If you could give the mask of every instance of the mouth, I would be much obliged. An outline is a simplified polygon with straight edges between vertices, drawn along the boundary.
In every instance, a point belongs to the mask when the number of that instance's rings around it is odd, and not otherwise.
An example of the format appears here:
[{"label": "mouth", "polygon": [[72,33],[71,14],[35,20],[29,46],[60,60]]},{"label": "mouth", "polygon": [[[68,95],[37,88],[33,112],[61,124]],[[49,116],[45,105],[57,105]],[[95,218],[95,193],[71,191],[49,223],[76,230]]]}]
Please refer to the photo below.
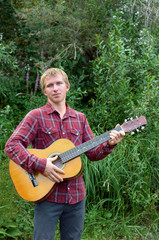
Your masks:
[{"label": "mouth", "polygon": [[52,95],[54,96],[52,97],[56,97],[60,96],[60,93],[57,93]]}]

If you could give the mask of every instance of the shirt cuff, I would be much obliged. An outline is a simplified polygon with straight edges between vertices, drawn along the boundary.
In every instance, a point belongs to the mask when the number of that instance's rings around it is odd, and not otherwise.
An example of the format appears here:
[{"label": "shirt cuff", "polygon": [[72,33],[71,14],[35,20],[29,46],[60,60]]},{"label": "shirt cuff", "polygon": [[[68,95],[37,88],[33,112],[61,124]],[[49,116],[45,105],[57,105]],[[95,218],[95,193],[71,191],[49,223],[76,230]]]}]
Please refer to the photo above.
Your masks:
[{"label": "shirt cuff", "polygon": [[41,172],[39,173],[44,173],[46,167],[47,159],[40,159],[39,163],[36,169],[36,171]]},{"label": "shirt cuff", "polygon": [[111,145],[107,142],[106,141],[103,145],[103,147],[104,151],[110,149],[115,149],[113,148],[117,146],[117,144],[113,145]]}]

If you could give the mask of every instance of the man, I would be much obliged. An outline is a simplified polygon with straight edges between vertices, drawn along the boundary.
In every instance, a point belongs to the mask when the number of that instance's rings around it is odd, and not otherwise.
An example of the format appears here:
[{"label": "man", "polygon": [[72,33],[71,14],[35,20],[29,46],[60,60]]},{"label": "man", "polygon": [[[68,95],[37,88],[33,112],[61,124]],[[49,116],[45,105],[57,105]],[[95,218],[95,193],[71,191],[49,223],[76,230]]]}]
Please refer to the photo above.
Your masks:
[{"label": "man", "polygon": [[[54,162],[57,158],[57,156],[45,159],[41,159],[31,154],[27,151],[27,147],[30,143],[35,148],[43,149],[47,147],[57,140],[63,138],[71,140],[74,144],[76,146],[93,138],[94,136],[90,128],[85,115],[70,108],[66,102],[66,95],[70,88],[68,78],[65,72],[56,68],[50,68],[42,75],[40,83],[42,90],[48,101],[46,105],[42,107],[29,112],[19,125],[9,139],[6,144],[5,150],[9,157],[26,170],[31,173],[39,171],[51,180],[57,182],[58,184],[52,194],[44,201],[40,203],[35,203],[34,222],[34,240],[53,240],[58,220],[60,220],[60,226],[61,240],[80,240],[82,233],[84,220],[85,206],[85,188],[83,179],[81,175],[74,179],[70,180],[63,180],[62,176],[65,174],[63,170],[54,165]],[[112,131],[110,134],[111,139],[107,142],[98,146],[97,147],[86,152],[87,157],[92,161],[94,161],[102,159],[112,152],[115,145],[121,141],[125,134],[123,131]]]}]

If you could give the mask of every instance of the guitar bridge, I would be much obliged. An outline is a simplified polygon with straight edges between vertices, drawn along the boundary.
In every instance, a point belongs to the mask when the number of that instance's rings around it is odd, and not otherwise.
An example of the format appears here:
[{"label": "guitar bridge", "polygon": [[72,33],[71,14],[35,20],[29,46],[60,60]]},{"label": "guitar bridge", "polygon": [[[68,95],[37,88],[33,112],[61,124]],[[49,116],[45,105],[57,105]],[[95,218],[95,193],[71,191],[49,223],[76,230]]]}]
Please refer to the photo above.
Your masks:
[{"label": "guitar bridge", "polygon": [[32,173],[28,173],[29,175],[29,177],[34,187],[37,187],[38,185],[38,184],[35,177]]}]

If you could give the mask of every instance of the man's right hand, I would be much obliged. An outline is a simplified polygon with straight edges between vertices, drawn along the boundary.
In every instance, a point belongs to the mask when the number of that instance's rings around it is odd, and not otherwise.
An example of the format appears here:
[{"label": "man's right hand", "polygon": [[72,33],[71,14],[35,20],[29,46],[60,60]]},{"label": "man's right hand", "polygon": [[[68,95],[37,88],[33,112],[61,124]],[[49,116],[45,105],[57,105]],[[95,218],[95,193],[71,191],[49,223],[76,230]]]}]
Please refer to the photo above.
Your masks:
[{"label": "man's right hand", "polygon": [[57,160],[58,156],[54,156],[56,157],[48,158],[47,157],[47,161],[45,170],[43,174],[47,177],[52,181],[54,181],[58,183],[63,181],[63,179],[59,174],[59,173],[64,175],[65,174],[64,171],[59,168],[55,165],[52,163]]}]

